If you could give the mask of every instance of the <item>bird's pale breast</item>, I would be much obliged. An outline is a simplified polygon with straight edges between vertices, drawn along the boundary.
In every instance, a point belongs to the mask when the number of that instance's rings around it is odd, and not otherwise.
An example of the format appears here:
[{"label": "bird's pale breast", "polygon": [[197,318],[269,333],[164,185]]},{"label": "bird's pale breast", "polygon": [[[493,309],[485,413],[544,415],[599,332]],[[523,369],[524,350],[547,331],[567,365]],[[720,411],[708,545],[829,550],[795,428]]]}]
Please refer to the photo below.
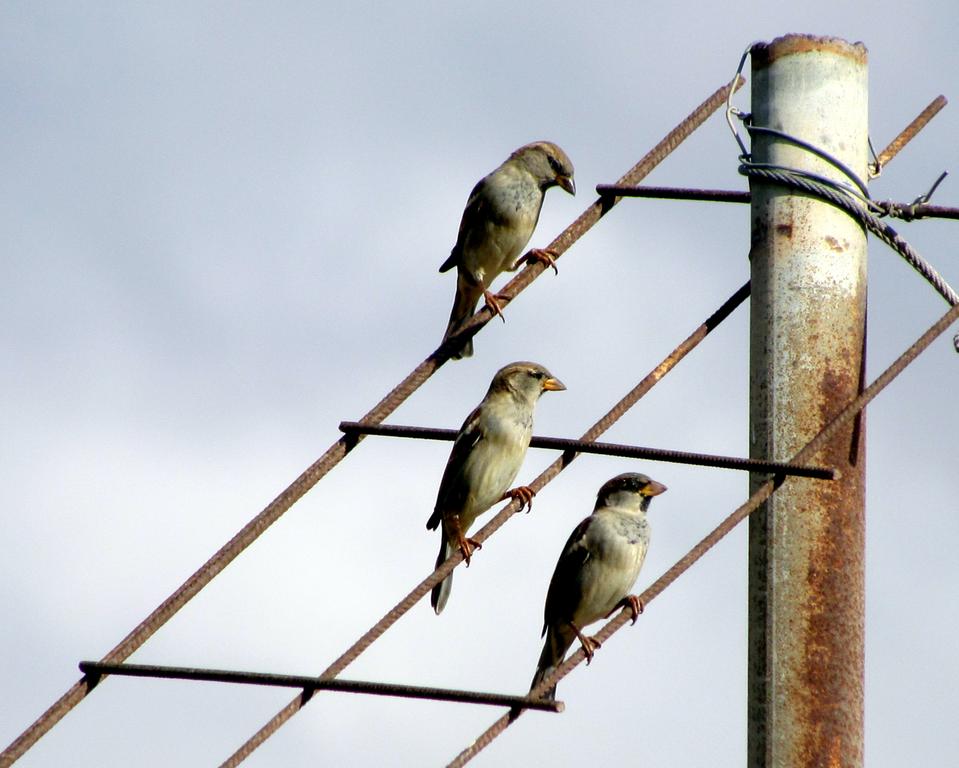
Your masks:
[{"label": "bird's pale breast", "polygon": [[487,414],[483,439],[474,448],[464,469],[467,476],[468,485],[472,490],[460,518],[465,527],[469,527],[476,517],[498,501],[509,488],[519,471],[531,438],[532,429],[531,418],[520,425],[510,419]]},{"label": "bird's pale breast", "polygon": [[475,231],[468,234],[463,251],[463,264],[478,281],[486,286],[501,272],[511,267],[528,243],[537,223],[544,196],[528,173],[514,168],[504,168],[499,173],[502,177],[494,184],[487,185],[485,192],[488,196],[490,205],[490,215]]},{"label": "bird's pale breast", "polygon": [[594,514],[594,520],[588,531],[586,544],[590,555],[583,567],[581,588],[583,595],[579,609],[574,616],[574,621],[585,625],[604,617],[630,592],[637,578],[646,553],[649,537],[648,524],[644,517],[608,509]]}]

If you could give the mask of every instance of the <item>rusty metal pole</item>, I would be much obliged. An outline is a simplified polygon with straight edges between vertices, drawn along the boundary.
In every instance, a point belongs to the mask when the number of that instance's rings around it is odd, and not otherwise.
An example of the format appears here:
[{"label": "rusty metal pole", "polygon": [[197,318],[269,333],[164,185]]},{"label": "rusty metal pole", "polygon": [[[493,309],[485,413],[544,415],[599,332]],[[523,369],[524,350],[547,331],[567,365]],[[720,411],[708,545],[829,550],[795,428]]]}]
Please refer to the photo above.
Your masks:
[{"label": "rusty metal pole", "polygon": [[[864,538],[864,423],[861,419],[839,434],[814,460],[841,470],[841,478],[831,482],[792,477],[750,520],[749,563],[748,765],[752,768],[815,766],[863,766]],[[769,182],[751,180],[750,452],[752,457],[784,460],[791,456],[861,391],[864,368],[866,300],[866,234],[849,216],[826,203]],[[867,165],[867,56],[865,46],[831,38],[790,35],[752,48],[752,125],[782,131],[823,149],[865,180]],[[839,181],[848,181],[840,171],[814,154],[772,134],[753,131],[752,161],[812,172]],[[752,476],[751,486],[760,485],[769,476]]]}]

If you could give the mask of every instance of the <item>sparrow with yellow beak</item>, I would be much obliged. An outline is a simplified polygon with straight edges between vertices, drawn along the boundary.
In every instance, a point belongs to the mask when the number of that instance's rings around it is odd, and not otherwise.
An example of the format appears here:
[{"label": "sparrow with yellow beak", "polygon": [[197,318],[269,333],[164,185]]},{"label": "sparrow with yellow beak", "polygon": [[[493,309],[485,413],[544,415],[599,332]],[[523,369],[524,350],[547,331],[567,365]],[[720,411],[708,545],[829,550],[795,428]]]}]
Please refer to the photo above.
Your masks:
[{"label": "sparrow with yellow beak", "polygon": [[[505,270],[515,271],[521,262],[517,260],[530,238],[538,221],[546,190],[553,186],[559,186],[571,194],[575,194],[573,165],[563,150],[554,143],[539,140],[514,151],[504,163],[477,183],[472,191],[463,214],[456,242],[449,256],[440,267],[440,273],[457,267],[456,293],[444,341],[459,330],[463,323],[471,317],[480,298],[484,297],[488,307],[502,318],[502,310],[496,298],[489,288],[493,280]],[[556,268],[553,256],[548,251],[536,249],[530,256]],[[451,357],[458,359],[472,355],[473,347],[471,338]]]},{"label": "sparrow with yellow beak", "polygon": [[[500,501],[510,498],[520,498],[522,505],[531,505],[533,491],[524,485],[508,491],[519,470],[531,440],[534,407],[543,392],[565,390],[565,386],[544,367],[533,362],[515,362],[502,368],[495,374],[485,397],[467,418],[458,433],[441,480],[433,513],[426,526],[432,531],[442,524],[442,537],[436,567],[445,562],[456,547],[461,550],[468,566],[473,549],[479,544],[464,536],[478,516]],[[442,611],[449,597],[452,581],[452,573],[432,590],[431,603],[437,615]]]},{"label": "sparrow with yellow beak", "polygon": [[[569,538],[557,563],[549,586],[545,605],[543,633],[546,639],[530,689],[534,689],[561,664],[574,639],[580,639],[588,664],[600,643],[582,633],[587,625],[610,615],[619,607],[631,607],[634,621],[642,610],[638,597],[628,594],[637,579],[647,551],[650,535],[646,512],[653,497],[665,491],[666,487],[642,474],[626,472],[606,482],[599,491],[593,513],[577,526]],[[544,696],[555,698],[555,684]]]}]

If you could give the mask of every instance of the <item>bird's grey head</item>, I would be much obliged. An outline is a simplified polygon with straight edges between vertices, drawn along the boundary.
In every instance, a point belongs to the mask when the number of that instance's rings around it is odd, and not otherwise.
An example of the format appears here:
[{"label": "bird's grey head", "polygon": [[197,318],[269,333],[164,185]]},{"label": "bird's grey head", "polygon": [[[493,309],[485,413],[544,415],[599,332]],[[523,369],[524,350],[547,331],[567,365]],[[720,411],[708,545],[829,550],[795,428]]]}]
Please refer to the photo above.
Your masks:
[{"label": "bird's grey head", "polygon": [[640,473],[623,473],[609,480],[600,488],[597,498],[597,507],[606,506],[626,507],[646,511],[651,501],[652,497],[660,494],[667,490],[666,486]]},{"label": "bird's grey head", "polygon": [[519,161],[539,182],[541,189],[545,190],[553,186],[559,186],[569,193],[575,195],[574,169],[571,161],[564,151],[557,145],[548,141],[538,141],[523,146],[513,152],[510,157]]},{"label": "bird's grey head", "polygon": [[503,367],[495,375],[490,386],[490,392],[501,391],[506,391],[521,399],[534,403],[544,391],[561,391],[566,389],[565,385],[555,377],[543,366],[534,362],[518,361]]}]

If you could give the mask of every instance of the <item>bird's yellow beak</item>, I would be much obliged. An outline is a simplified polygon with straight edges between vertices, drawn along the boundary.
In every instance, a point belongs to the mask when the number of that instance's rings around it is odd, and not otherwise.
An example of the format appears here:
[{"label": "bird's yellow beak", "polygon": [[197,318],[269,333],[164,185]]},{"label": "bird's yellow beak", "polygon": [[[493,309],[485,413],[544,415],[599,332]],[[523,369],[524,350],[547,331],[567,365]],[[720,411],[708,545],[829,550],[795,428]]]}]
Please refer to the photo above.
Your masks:
[{"label": "bird's yellow beak", "polygon": [[572,177],[563,175],[557,177],[556,181],[559,186],[571,195],[575,196],[575,183]]},{"label": "bird's yellow beak", "polygon": [[544,391],[561,391],[566,390],[566,386],[559,380],[555,378],[548,378],[543,381],[542,387]]},{"label": "bird's yellow beak", "polygon": [[652,481],[644,487],[640,493],[644,496],[656,496],[666,491],[668,487],[656,481]]}]

